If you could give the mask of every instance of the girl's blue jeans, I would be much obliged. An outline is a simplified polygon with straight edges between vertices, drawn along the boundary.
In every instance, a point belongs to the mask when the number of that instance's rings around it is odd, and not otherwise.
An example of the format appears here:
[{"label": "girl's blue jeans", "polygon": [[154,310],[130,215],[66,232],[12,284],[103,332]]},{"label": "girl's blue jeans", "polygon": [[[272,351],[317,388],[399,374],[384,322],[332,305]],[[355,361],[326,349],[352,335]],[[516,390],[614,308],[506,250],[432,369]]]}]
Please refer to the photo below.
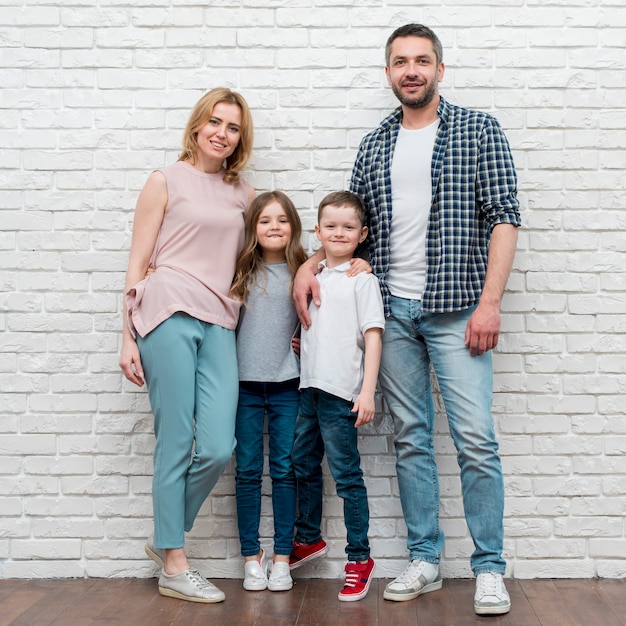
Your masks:
[{"label": "girl's blue jeans", "polygon": [[260,550],[259,530],[262,496],[262,484],[264,465],[264,425],[266,414],[269,446],[269,470],[272,486],[272,501],[274,524],[274,554],[289,555],[292,549],[294,530],[296,499],[296,484],[291,458],[299,401],[298,380],[278,383],[240,382],[236,429],[236,496],[238,527],[242,553],[243,557],[257,555]]}]

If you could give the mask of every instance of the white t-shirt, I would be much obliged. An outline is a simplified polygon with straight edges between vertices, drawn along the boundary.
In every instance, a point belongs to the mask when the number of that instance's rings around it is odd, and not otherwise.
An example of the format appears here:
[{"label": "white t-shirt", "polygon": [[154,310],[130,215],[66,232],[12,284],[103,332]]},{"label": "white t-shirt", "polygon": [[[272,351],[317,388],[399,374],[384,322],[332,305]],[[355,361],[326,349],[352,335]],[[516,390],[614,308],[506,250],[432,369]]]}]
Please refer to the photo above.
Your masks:
[{"label": "white t-shirt", "polygon": [[308,330],[302,330],[300,362],[301,366],[300,389],[313,387],[349,401],[354,400],[360,393],[363,379],[364,333],[371,328],[384,328],[385,324],[382,300],[378,279],[372,274],[362,273],[350,278],[345,274],[351,265],[347,262],[334,268],[327,268],[324,261],[320,265],[322,270],[317,276],[320,286],[321,306],[310,303],[309,312],[312,323]]},{"label": "white t-shirt", "polygon": [[439,123],[438,119],[430,125],[422,129],[410,130],[400,127],[393,155],[391,170],[392,204],[392,215],[390,237],[390,264],[387,280],[392,295],[410,299],[420,300],[424,290],[426,270],[426,237],[432,198],[431,163],[434,144]]}]

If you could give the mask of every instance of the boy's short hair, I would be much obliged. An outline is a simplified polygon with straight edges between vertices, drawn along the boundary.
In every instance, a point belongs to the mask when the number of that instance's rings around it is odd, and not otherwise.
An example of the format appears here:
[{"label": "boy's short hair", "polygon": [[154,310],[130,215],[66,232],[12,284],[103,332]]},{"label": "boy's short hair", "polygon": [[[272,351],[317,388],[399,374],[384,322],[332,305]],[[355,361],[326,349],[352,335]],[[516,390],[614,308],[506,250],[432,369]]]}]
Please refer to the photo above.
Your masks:
[{"label": "boy's short hair", "polygon": [[319,223],[322,217],[323,209],[327,206],[344,206],[354,208],[357,214],[357,215],[362,227],[367,224],[367,215],[363,204],[359,196],[349,191],[335,191],[337,192],[332,192],[323,198],[319,205],[317,218]]}]

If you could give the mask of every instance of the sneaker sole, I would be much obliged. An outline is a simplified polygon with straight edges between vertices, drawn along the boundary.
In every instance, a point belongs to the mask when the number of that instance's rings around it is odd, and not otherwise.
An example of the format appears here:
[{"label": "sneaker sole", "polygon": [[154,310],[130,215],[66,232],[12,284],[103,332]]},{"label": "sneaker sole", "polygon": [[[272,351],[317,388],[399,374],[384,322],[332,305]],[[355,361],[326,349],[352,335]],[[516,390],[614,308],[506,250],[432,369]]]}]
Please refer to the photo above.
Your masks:
[{"label": "sneaker sole", "polygon": [[249,591],[261,591],[266,590],[268,586],[267,582],[263,583],[247,584],[244,580],[243,586],[244,590]]},{"label": "sneaker sole", "polygon": [[476,614],[481,615],[500,615],[508,613],[511,607],[510,603],[508,605],[496,607],[481,607],[474,604],[474,610]]},{"label": "sneaker sole", "polygon": [[185,595],[181,593],[171,589],[163,587],[159,587],[159,591],[160,595],[174,598],[192,602],[205,603],[217,603],[221,602],[225,600],[225,596],[223,593],[221,597],[215,598],[203,598]]},{"label": "sneaker sole", "polygon": [[146,543],[144,547],[145,552],[149,558],[155,562],[160,568],[164,568],[165,564],[159,555],[148,546]]},{"label": "sneaker sole", "polygon": [[370,573],[370,576],[367,583],[365,589],[361,593],[352,595],[342,595],[341,592],[338,595],[338,601],[356,601],[360,600],[366,596],[369,590],[370,585],[372,581],[373,575],[376,567],[375,563]]},{"label": "sneaker sole", "polygon": [[328,553],[329,549],[328,544],[324,548],[301,559],[289,565],[291,571],[292,570],[296,569],[302,565],[324,555]]},{"label": "sneaker sole", "polygon": [[408,593],[401,593],[385,590],[383,594],[383,599],[394,601],[408,601],[417,598],[418,596],[429,592],[438,590],[442,588],[442,580],[441,578],[425,586],[416,592]]},{"label": "sneaker sole", "polygon": [[273,584],[269,581],[268,580],[268,584],[267,588],[268,590],[273,592],[288,591],[292,589],[293,587],[293,580],[291,583]]}]

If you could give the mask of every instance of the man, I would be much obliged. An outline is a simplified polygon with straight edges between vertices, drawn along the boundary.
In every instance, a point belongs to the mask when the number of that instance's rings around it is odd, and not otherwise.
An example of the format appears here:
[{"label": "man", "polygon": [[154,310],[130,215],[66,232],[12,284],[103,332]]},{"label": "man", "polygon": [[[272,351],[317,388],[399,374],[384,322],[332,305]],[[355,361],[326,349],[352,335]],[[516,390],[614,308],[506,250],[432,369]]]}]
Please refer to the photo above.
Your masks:
[{"label": "man", "polygon": [[[361,197],[369,214],[371,266],[381,282],[386,319],[379,383],[394,421],[399,490],[408,533],[409,564],[401,575],[385,587],[384,599],[402,602],[442,587],[439,565],[445,539],[439,525],[439,486],[433,443],[434,414],[430,378],[431,364],[437,377],[459,463],[466,520],[475,546],[470,565],[477,578],[474,606],[476,614],[504,614],[510,610],[510,599],[503,582],[503,477],[491,412],[492,390],[491,350],[497,345],[500,328],[500,304],[513,261],[520,221],[515,168],[509,146],[498,122],[490,115],[449,104],[437,91],[444,74],[441,43],[433,31],[419,24],[406,24],[392,33],[386,44],[386,77],[401,106],[362,140],[353,169],[350,189]],[[298,311],[305,325],[310,321],[303,308],[307,292],[318,302],[320,297],[302,273],[295,289]]]}]

